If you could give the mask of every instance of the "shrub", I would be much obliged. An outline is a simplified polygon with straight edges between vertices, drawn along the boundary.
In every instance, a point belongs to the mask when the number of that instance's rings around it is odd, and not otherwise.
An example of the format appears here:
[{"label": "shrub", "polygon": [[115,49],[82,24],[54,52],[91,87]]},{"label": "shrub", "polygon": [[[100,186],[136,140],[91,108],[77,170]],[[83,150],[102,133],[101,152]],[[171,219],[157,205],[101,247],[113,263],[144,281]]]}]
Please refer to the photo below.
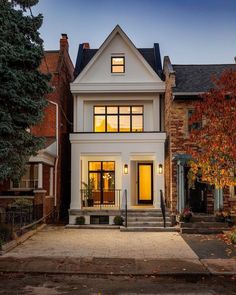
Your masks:
[{"label": "shrub", "polygon": [[189,222],[192,216],[192,212],[190,208],[188,207],[186,207],[180,215],[180,219],[179,217],[180,222]]},{"label": "shrub", "polygon": [[12,228],[8,225],[1,223],[0,224],[0,240],[2,244],[11,240],[12,238]]},{"label": "shrub", "polygon": [[114,219],[114,224],[117,225],[123,225],[124,220],[122,216],[115,216]]},{"label": "shrub", "polygon": [[10,207],[27,207],[32,206],[32,201],[24,198],[19,198],[17,199],[12,203],[8,206]]},{"label": "shrub", "polygon": [[231,236],[231,242],[234,244],[236,244],[236,229],[235,229]]},{"label": "shrub", "polygon": [[85,223],[85,217],[83,216],[78,216],[77,218],[76,216],[76,220],[75,224],[80,225],[84,225]]}]

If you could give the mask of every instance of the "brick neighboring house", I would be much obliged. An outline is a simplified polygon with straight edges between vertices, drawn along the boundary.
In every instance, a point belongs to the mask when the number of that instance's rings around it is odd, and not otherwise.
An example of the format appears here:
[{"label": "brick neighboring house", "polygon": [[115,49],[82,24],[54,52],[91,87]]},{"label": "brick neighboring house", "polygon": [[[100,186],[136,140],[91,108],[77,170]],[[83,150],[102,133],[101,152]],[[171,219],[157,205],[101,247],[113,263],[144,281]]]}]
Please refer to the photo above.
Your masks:
[{"label": "brick neighboring house", "polygon": [[63,217],[69,206],[70,198],[70,154],[69,133],[72,128],[72,108],[73,98],[70,91],[70,83],[73,79],[73,75],[74,67],[70,58],[68,50],[68,39],[66,34],[62,34],[60,41],[60,50],[45,51],[45,55],[40,66],[40,70],[44,73],[52,75],[50,84],[53,89],[51,93],[47,95],[48,105],[45,109],[44,113],[44,117],[41,123],[32,127],[30,131],[34,134],[45,138],[45,147],[34,157],[30,157],[26,173],[18,184],[7,180],[0,188],[0,207],[5,207],[18,197],[31,199],[37,204],[44,203],[43,212],[46,216],[55,206],[58,214],[59,212]]},{"label": "brick neighboring house", "polygon": [[213,190],[208,186],[202,183],[196,182],[195,189],[189,189],[187,175],[189,169],[187,163],[190,157],[185,150],[189,144],[189,131],[191,127],[189,124],[189,119],[193,110],[193,102],[200,97],[198,96],[207,91],[214,86],[212,82],[212,76],[219,76],[224,70],[232,68],[236,71],[236,64],[189,65],[173,65],[167,55],[164,59],[164,72],[166,85],[165,100],[165,130],[167,134],[165,161],[165,188],[167,204],[174,212],[176,209],[181,212],[185,206],[190,205],[194,212],[207,213],[212,213],[216,210],[222,207],[225,209],[233,208],[236,204],[236,193],[235,188],[226,189],[223,194],[219,191],[213,197]]}]

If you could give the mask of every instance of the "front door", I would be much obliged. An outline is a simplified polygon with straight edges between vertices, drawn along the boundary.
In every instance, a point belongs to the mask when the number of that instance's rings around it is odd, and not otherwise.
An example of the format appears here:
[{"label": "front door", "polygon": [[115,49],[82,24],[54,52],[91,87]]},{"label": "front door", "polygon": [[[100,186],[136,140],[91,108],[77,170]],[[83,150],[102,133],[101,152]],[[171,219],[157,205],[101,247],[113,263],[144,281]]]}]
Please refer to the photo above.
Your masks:
[{"label": "front door", "polygon": [[138,203],[141,204],[153,204],[153,164],[151,163],[138,163]]}]

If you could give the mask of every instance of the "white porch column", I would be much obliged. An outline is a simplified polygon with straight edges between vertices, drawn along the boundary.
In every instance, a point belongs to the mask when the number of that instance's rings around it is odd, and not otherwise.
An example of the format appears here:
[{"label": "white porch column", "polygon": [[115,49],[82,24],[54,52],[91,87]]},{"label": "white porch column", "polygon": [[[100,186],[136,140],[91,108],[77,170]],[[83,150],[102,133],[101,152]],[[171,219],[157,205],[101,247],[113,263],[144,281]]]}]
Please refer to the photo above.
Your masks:
[{"label": "white porch column", "polygon": [[38,187],[39,189],[43,188],[43,165],[44,164],[40,163],[38,165]]},{"label": "white porch column", "polygon": [[184,197],[184,168],[179,162],[177,165],[177,197],[178,211],[181,212],[182,212],[185,206]]},{"label": "white porch column", "polygon": [[54,168],[52,167],[50,167],[50,186],[49,195],[52,196],[53,196],[53,181],[54,177],[53,176],[53,172]]},{"label": "white porch column", "polygon": [[80,168],[81,170],[80,153],[79,148],[76,143],[71,143],[71,147],[72,151],[71,156],[71,200],[70,209],[81,209],[81,196],[80,192],[81,186],[81,173]]},{"label": "white porch column", "polygon": [[[156,153],[155,158],[153,162],[154,167],[153,168],[153,174],[154,172],[153,179],[153,187],[154,195],[153,204],[155,208],[160,208],[161,201],[160,198],[160,190],[162,190],[164,199],[165,197],[165,172],[164,165],[165,167],[164,158],[164,143],[161,143],[159,147],[158,151],[160,152]],[[162,166],[162,173],[160,173],[159,168],[160,163]]]},{"label": "white porch column", "polygon": [[[122,200],[121,205],[121,209],[125,209],[125,189],[127,192],[127,208],[129,209],[131,205],[131,197],[130,182],[130,178],[131,168],[129,156],[128,154],[122,154],[122,162],[121,160],[122,166],[122,189],[121,196]],[[124,174],[124,165],[127,164],[128,166],[128,174]]]},{"label": "white porch column", "polygon": [[216,189],[215,187],[214,194],[214,210],[216,211],[222,209],[223,209],[223,190],[221,189]]}]

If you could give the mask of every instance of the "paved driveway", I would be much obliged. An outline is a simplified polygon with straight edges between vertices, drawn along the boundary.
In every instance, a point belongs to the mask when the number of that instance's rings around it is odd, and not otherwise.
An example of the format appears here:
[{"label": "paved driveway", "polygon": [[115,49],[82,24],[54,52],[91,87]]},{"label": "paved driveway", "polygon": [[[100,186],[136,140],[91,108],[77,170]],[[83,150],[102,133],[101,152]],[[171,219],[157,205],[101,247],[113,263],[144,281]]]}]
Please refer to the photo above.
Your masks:
[{"label": "paved driveway", "polygon": [[184,259],[198,259],[196,255],[178,233],[139,232],[120,232],[119,230],[87,229],[66,229],[63,227],[48,226],[35,235],[11,251],[4,255],[4,257],[18,257],[20,258],[36,256],[65,257],[88,257],[111,258],[124,258],[147,259],[173,258]]}]

